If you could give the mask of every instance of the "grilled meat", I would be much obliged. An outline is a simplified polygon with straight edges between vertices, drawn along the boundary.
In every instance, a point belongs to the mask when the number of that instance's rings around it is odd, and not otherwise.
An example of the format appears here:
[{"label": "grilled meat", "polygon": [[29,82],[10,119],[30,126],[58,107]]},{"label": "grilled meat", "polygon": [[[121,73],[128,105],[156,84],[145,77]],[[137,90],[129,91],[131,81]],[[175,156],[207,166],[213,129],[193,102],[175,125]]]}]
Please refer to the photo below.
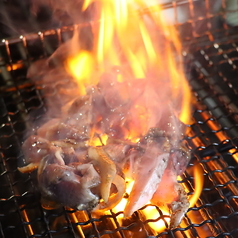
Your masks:
[{"label": "grilled meat", "polygon": [[[22,148],[25,156],[25,166],[18,168],[22,172],[30,172],[36,168],[39,186],[44,201],[47,200],[54,201],[62,205],[77,209],[95,210],[104,211],[112,208],[119,203],[125,192],[125,177],[135,180],[125,210],[125,216],[129,216],[150,201],[154,204],[168,207],[171,212],[171,228],[177,226],[180,222],[189,205],[185,191],[177,182],[176,177],[183,172],[189,160],[189,153],[179,141],[182,135],[182,125],[169,109],[165,119],[156,121],[154,117],[147,125],[141,126],[150,116],[137,120],[133,113],[139,115],[137,104],[142,101],[144,93],[135,86],[135,92],[130,98],[117,92],[116,88],[121,87],[126,89],[128,85],[118,83],[116,78],[108,74],[104,74],[98,85],[88,87],[84,96],[75,97],[59,110],[61,116],[50,120],[37,129],[35,135],[30,136],[23,144]],[[105,144],[95,145],[94,140],[106,134],[108,138]],[[132,125],[137,131],[131,136],[130,132]],[[143,85],[146,81],[142,80],[138,82]],[[153,85],[145,85],[150,88]]]}]

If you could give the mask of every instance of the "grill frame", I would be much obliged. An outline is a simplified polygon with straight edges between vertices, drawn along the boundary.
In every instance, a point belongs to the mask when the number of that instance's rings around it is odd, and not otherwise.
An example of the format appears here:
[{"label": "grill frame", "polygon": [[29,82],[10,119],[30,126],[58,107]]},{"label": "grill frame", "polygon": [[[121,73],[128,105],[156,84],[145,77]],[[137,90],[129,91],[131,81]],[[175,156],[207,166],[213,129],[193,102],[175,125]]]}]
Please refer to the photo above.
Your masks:
[{"label": "grill frame", "polygon": [[[236,45],[238,35],[234,33],[238,27],[229,27],[225,22],[224,13],[208,14],[202,18],[196,17],[192,14],[194,1],[176,1],[172,3],[164,4],[164,8],[175,8],[186,3],[190,8],[192,17],[184,24],[175,23],[181,33],[188,23],[192,29],[190,35],[183,38],[184,57],[188,79],[194,92],[196,100],[193,116],[195,122],[189,126],[189,132],[186,139],[192,150],[192,159],[181,181],[189,195],[193,194],[194,184],[194,178],[191,170],[196,164],[200,164],[205,178],[203,193],[194,207],[190,208],[183,221],[181,227],[156,233],[147,224],[162,219],[168,225],[164,219],[166,216],[159,210],[157,219],[144,220],[143,208],[135,213],[131,220],[125,220],[121,226],[118,222],[119,213],[115,214],[111,212],[102,217],[94,217],[89,213],[77,212],[64,208],[48,211],[42,208],[34,174],[21,174],[17,169],[17,161],[23,157],[21,150],[21,144],[25,137],[27,129],[34,126],[33,121],[39,121],[47,110],[41,90],[43,86],[37,85],[26,77],[27,69],[32,62],[38,59],[47,57],[52,54],[57,47],[71,37],[75,29],[88,25],[82,24],[43,31],[3,40],[0,44],[1,97],[0,104],[0,219],[0,233],[2,237],[124,237],[206,237],[237,237],[238,229],[233,222],[238,220],[238,190],[237,186],[238,166],[236,162],[238,139],[237,126],[238,102],[233,99],[237,94],[235,85],[229,86],[226,74],[216,66],[217,57],[223,56],[218,61],[232,66],[236,73],[238,64],[235,56],[229,57],[231,52],[237,52]],[[222,28],[217,29],[207,22],[220,16],[222,20]],[[197,32],[196,22],[205,20],[208,30]],[[228,95],[224,90],[223,85],[228,85],[227,91],[233,93]],[[199,219],[194,222],[194,213]],[[223,11],[225,7],[225,1],[223,1]],[[223,80],[222,86],[219,79]],[[214,49],[218,54],[213,53]]]}]

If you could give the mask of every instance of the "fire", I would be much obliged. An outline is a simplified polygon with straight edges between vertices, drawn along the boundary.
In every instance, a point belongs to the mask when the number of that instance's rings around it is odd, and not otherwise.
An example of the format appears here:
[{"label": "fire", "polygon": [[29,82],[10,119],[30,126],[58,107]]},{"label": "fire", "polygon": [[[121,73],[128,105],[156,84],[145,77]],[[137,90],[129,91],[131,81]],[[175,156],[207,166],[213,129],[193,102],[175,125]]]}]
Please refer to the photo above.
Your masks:
[{"label": "fire", "polygon": [[105,145],[107,142],[108,136],[105,134],[101,135],[99,135],[92,138],[89,144],[91,145],[89,146],[98,146]]},{"label": "fire", "polygon": [[[193,207],[195,205],[201,194],[203,186],[203,182],[204,178],[203,175],[203,171],[200,165],[198,164],[194,166],[194,172],[193,170],[194,178],[194,194],[191,196],[189,198],[190,207]],[[151,228],[155,231],[157,232],[161,232],[167,228],[166,225],[168,226],[170,222],[170,212],[164,208],[160,208],[160,210],[164,216],[164,218],[159,220],[155,222],[150,222],[148,223]],[[155,220],[159,218],[161,216],[156,207],[149,203],[148,206],[141,211],[144,215],[146,219],[150,219]],[[123,198],[119,204],[112,209],[113,212],[116,213],[123,211],[124,211],[125,207],[127,203],[127,198]],[[126,194],[129,195],[132,189],[134,182],[131,178],[126,178]],[[118,214],[117,218],[120,223],[122,223],[124,216],[123,214]],[[178,181],[183,179],[179,175],[178,177]],[[165,222],[166,220],[167,224]]]},{"label": "fire", "polygon": [[[155,5],[149,6],[150,1],[140,0],[85,0],[83,6],[82,10],[86,11],[92,3],[96,5],[95,16],[91,24],[94,37],[93,47],[90,50],[80,49],[80,42],[76,53],[69,57],[65,63],[67,71],[77,80],[79,87],[79,93],[83,96],[86,92],[86,86],[95,84],[105,72],[110,72],[116,67],[117,80],[119,84],[120,95],[126,100],[133,99],[133,95],[128,94],[128,89],[136,80],[140,83],[143,78],[146,81],[145,90],[150,89],[142,98],[135,103],[132,114],[136,117],[136,125],[130,125],[130,131],[126,138],[136,142],[140,136],[145,134],[149,128],[154,127],[158,121],[157,117],[158,103],[159,99],[165,105],[161,111],[162,116],[166,118],[168,110],[172,109],[179,119],[187,125],[190,121],[190,103],[191,97],[189,87],[183,72],[182,57],[182,48],[175,29],[164,22],[159,5]],[[149,206],[144,211],[146,218],[158,218],[158,211]],[[150,223],[151,227],[157,231],[164,229],[164,220],[159,220],[158,222]],[[113,212],[123,211],[127,201],[124,197],[121,202],[113,209]],[[127,179],[127,193],[129,194],[133,184],[133,180]],[[95,134],[92,141],[92,145],[98,145],[103,142],[99,139],[95,139]],[[107,137],[105,135],[103,143],[106,143]],[[157,96],[157,88],[161,93]],[[164,214],[168,215],[168,211],[164,211]]]},{"label": "fire", "polygon": [[71,58],[68,59],[67,64],[68,69],[70,72],[79,83],[78,85],[79,85],[80,94],[82,95],[86,94],[85,87],[88,81],[88,78],[91,77],[91,72],[93,71],[93,67],[94,61],[92,56],[89,52],[85,51],[81,51],[80,53],[75,56]]},{"label": "fire", "polygon": [[[185,123],[190,123],[190,90],[184,75],[181,57],[182,48],[175,29],[165,23],[159,5],[152,5],[152,1],[136,0],[85,0],[83,6],[82,10],[86,11],[92,4],[96,4],[92,28],[94,39],[93,46],[91,50],[80,49],[80,41],[72,57],[69,57],[66,62],[66,69],[77,79],[80,94],[85,94],[87,86],[95,83],[95,78],[99,79],[102,74],[106,72],[110,72],[112,68],[116,66],[120,69],[118,75],[118,82],[132,82],[139,79],[145,79],[153,85],[153,88],[160,88],[166,85],[164,94],[169,95],[177,100],[171,102],[175,105],[171,106],[181,121]],[[135,105],[134,114],[137,114],[138,122],[141,131],[138,132],[138,128],[130,128],[131,131],[136,130],[133,133],[134,139],[145,132],[150,127],[155,123],[153,107],[148,106],[146,101]],[[125,88],[121,90],[121,94],[127,94]],[[166,100],[162,95],[160,100]],[[166,102],[169,106],[170,102]],[[141,125],[149,125],[144,127]],[[145,110],[147,116],[145,117]]]},{"label": "fire", "polygon": [[[148,223],[151,228],[157,232],[161,232],[167,228],[165,222],[166,221],[168,225],[170,221],[169,215],[170,216],[169,212],[160,208],[160,209],[164,216],[168,216],[163,219],[159,219],[158,221],[154,222],[152,222]],[[144,216],[145,214],[146,219],[157,219],[161,216],[156,208],[157,207],[152,206],[148,206],[143,210]]]},{"label": "fire", "polygon": [[[143,209],[142,212],[146,218],[147,219],[158,219],[158,218],[160,215],[158,211],[155,206],[150,206],[150,205]],[[164,222],[165,221],[161,219],[156,222],[150,222],[149,225],[152,229],[158,232],[162,231],[167,228],[166,227]],[[113,212],[116,213],[120,212],[124,210],[127,202],[127,198],[123,198],[119,204],[112,209]],[[128,194],[129,195],[132,189],[134,182],[132,179],[127,178],[126,181],[127,186],[126,190],[126,194]],[[160,209],[165,216],[168,216],[168,217],[165,218],[164,218],[168,224],[170,219],[169,217],[170,215],[169,212],[160,208]],[[118,221],[121,223],[122,223],[124,216],[123,214],[119,214],[117,217]]]},{"label": "fire", "polygon": [[196,203],[200,196],[202,191],[204,181],[203,172],[203,171],[200,165],[198,163],[196,166],[195,164],[194,171],[194,180],[195,186],[194,184],[195,190],[194,188],[195,193],[189,198],[190,206],[191,207],[193,207]]},{"label": "fire", "polygon": [[[127,198],[123,198],[119,204],[113,208],[113,212],[117,213],[118,212],[123,211],[125,207],[127,202]],[[129,195],[131,191],[134,184],[134,181],[132,179],[128,178],[125,179],[126,183],[126,194]]]},{"label": "fire", "polygon": [[[114,213],[118,213],[119,212],[124,211],[125,208],[127,203],[127,199],[125,196],[120,202],[120,203],[115,206],[112,210]],[[125,179],[126,183],[126,194],[129,195],[133,187],[134,183],[134,181],[132,179],[128,178]],[[117,217],[117,219],[121,224],[124,218],[124,215],[123,214],[119,214]]]}]

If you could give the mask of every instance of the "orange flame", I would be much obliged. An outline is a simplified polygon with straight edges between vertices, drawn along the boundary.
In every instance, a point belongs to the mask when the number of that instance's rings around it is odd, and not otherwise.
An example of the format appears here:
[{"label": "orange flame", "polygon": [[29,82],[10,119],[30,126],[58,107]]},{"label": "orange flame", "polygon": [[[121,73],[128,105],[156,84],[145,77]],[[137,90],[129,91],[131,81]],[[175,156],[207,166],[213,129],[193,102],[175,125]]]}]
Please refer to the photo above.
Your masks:
[{"label": "orange flame", "polygon": [[[158,221],[154,222],[152,222],[148,223],[151,228],[157,232],[161,232],[166,229],[166,226],[165,221],[166,221],[168,225],[170,223],[170,219],[169,216],[170,216],[169,212],[160,208],[160,209],[164,216],[165,215],[169,217],[165,217],[164,220],[160,219]],[[156,208],[157,207],[152,206],[148,206],[143,210],[144,216],[145,214],[146,219],[157,219],[161,216]]]},{"label": "orange flame", "polygon": [[[86,86],[94,84],[104,72],[108,72],[112,67],[117,66],[122,69],[118,74],[118,82],[133,81],[140,79],[145,79],[153,85],[154,90],[165,85],[165,90],[166,98],[172,98],[173,108],[181,121],[187,124],[190,123],[190,104],[191,96],[189,87],[183,72],[182,57],[182,48],[175,29],[164,22],[159,5],[149,6],[148,1],[142,0],[84,0],[83,11],[87,10],[91,4],[96,4],[95,18],[92,25],[94,37],[93,46],[91,50],[79,49],[77,54],[67,59],[66,68],[77,80],[79,85],[79,91],[81,95],[86,94]],[[154,107],[148,108],[143,103],[139,103],[134,106],[134,111],[141,126],[138,132],[138,127],[132,125],[128,137],[133,141],[138,140],[138,136],[145,133],[153,124],[150,121],[153,116]],[[123,211],[126,204],[126,199],[123,199],[113,210],[114,212]],[[145,208],[145,216],[149,218],[154,218],[154,210]],[[161,230],[161,226],[160,222],[156,222],[151,225],[156,231]],[[128,180],[127,193],[129,193],[132,187],[133,181]],[[92,145],[99,145],[101,141],[93,140]],[[120,94],[129,97],[126,90]],[[151,101],[151,96],[146,99]],[[165,100],[162,104],[168,104]]]},{"label": "orange flame", "polygon": [[[192,207],[195,205],[201,194],[203,186],[203,171],[200,165],[196,165],[193,172],[194,174],[194,182],[195,180],[194,189],[195,193],[191,196],[189,198],[190,207]],[[148,223],[151,228],[155,231],[157,232],[161,232],[167,228],[165,222],[166,221],[168,226],[170,222],[170,215],[169,211],[164,209],[165,208],[160,208],[160,209],[164,216],[168,216],[163,219],[159,219],[158,221]],[[142,211],[146,219],[157,219],[161,216],[156,208],[156,207],[149,203],[152,206],[148,206],[144,209]],[[127,203],[127,199],[123,198],[119,204],[111,210],[115,213],[117,213],[124,210]],[[132,179],[126,178],[126,193],[130,195],[134,182]],[[124,217],[123,214],[120,214],[116,217],[121,224]],[[182,180],[180,176],[178,176],[178,180]]]},{"label": "orange flame", "polygon": [[93,69],[93,67],[94,61],[92,56],[89,52],[85,51],[81,51],[80,53],[75,56],[68,59],[68,61],[66,62],[68,70],[77,81],[78,82],[80,95],[82,95],[86,94],[85,85],[90,81],[88,80],[91,76],[91,73]]},{"label": "orange flame", "polygon": [[[159,5],[152,6],[148,7],[150,1],[138,0],[85,0],[82,9],[87,10],[91,4],[96,4],[95,18],[92,25],[94,37],[93,46],[91,50],[80,49],[80,45],[76,48],[79,53],[67,59],[66,68],[78,81],[80,94],[86,94],[85,86],[95,83],[95,71],[98,79],[103,72],[108,72],[113,66],[117,66],[123,69],[118,77],[118,81],[124,81],[140,79],[144,78],[153,82],[154,88],[161,88],[161,85],[170,85],[165,93],[175,99],[173,108],[181,121],[187,124],[190,122],[190,101],[191,97],[189,87],[183,72],[182,59],[182,48],[175,29],[164,22]],[[143,109],[144,105],[140,105],[140,110],[135,109],[138,116],[140,125],[147,125],[152,126],[148,120],[153,120],[153,110],[149,108]],[[146,111],[146,117],[138,113]],[[140,134],[149,128],[142,128]],[[131,134],[138,136],[139,132]]]},{"label": "orange flame", "polygon": [[201,165],[197,164],[196,166],[195,164],[194,171],[194,181],[195,185],[193,186],[195,186],[194,193],[189,199],[190,205],[190,207],[193,207],[196,203],[200,196],[203,188],[204,179],[203,175],[203,171],[201,167]]},{"label": "orange flame", "polygon": [[106,134],[102,134],[104,135],[98,135],[96,138],[96,136],[92,138],[91,139],[90,143],[88,144],[91,146],[99,146],[106,145],[108,137]]}]

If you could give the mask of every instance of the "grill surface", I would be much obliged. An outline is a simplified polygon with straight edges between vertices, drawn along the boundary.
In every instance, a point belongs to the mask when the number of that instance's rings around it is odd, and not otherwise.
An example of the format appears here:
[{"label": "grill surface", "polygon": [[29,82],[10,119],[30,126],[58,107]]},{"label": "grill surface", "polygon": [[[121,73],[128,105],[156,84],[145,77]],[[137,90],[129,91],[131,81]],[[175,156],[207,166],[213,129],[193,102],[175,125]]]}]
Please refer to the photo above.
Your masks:
[{"label": "grill surface", "polygon": [[[164,214],[157,208],[158,214],[156,219],[146,219],[143,213],[144,208],[138,211],[128,220],[119,223],[122,212],[116,214],[111,212],[101,217],[93,217],[90,213],[78,212],[64,208],[49,210],[42,208],[34,174],[21,174],[17,169],[18,160],[22,159],[21,144],[28,129],[32,128],[33,124],[41,119],[47,110],[42,90],[46,85],[37,85],[26,77],[28,66],[35,60],[48,57],[60,44],[72,36],[75,27],[66,27],[59,29],[36,33],[5,40],[0,43],[0,168],[0,237],[119,237],[220,237],[238,237],[238,188],[237,184],[238,172],[238,155],[237,151],[238,141],[238,85],[237,81],[238,71],[238,39],[237,28],[226,25],[224,12],[226,5],[224,0],[222,10],[216,13],[210,11],[211,7],[215,1],[207,0],[204,4],[203,17],[194,13],[197,1],[178,1],[164,5],[165,9],[187,6],[190,10],[190,18],[184,23],[176,22],[184,44],[184,57],[188,79],[194,94],[194,104],[193,123],[190,125],[186,139],[192,150],[192,159],[181,181],[189,196],[194,193],[194,182],[193,167],[200,165],[200,171],[204,178],[204,184],[203,191],[195,206],[190,208],[182,222],[181,226],[173,230],[165,230],[157,233],[150,228],[150,224],[160,220],[168,227]],[[54,85],[55,91],[50,91],[47,96],[53,97],[57,96],[57,85]],[[67,79],[63,84],[67,85]]]}]

